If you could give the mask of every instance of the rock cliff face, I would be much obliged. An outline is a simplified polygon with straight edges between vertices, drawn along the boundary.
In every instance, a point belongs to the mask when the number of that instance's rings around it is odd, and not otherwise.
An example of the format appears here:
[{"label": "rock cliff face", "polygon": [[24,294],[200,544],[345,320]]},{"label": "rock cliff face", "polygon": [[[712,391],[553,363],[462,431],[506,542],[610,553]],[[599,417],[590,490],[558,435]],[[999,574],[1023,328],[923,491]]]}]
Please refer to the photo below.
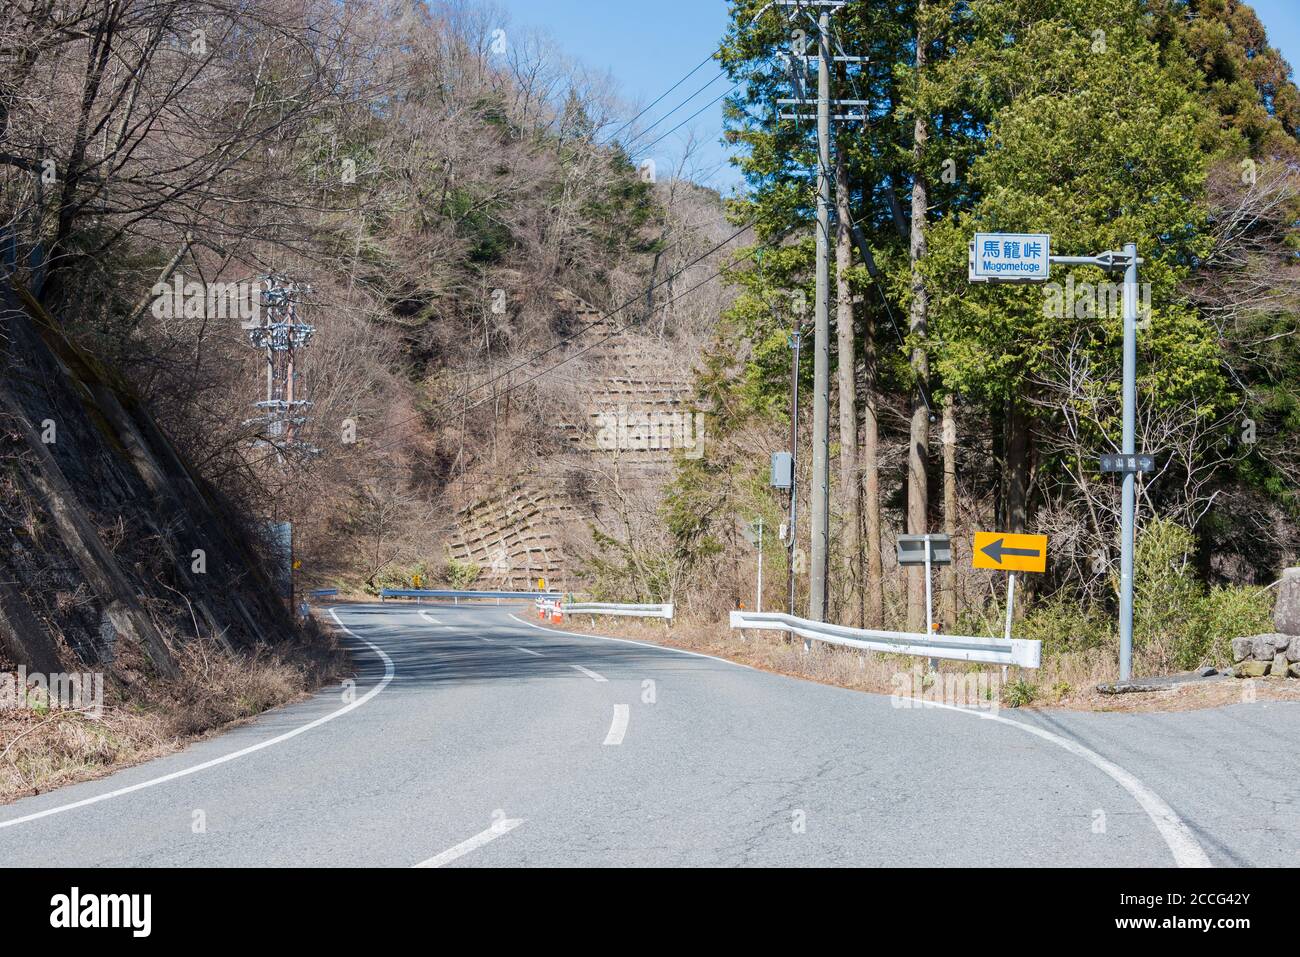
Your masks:
[{"label": "rock cliff face", "polygon": [[53,673],[83,666],[102,667],[128,683],[146,674],[173,676],[175,644],[199,637],[215,639],[232,648],[287,638],[294,626],[290,615],[276,598],[265,568],[233,510],[189,468],[123,379],[65,338],[58,324],[23,287],[0,278],[0,358],[5,370],[0,382],[0,510],[4,511],[0,552],[0,669],[25,665],[29,670]]}]

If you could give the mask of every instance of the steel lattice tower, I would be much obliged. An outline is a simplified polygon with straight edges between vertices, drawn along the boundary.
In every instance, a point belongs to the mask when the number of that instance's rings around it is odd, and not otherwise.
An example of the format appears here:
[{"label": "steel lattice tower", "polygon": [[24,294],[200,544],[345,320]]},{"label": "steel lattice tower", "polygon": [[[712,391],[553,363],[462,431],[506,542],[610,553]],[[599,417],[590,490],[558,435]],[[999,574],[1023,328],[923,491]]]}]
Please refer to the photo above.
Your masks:
[{"label": "steel lattice tower", "polygon": [[249,340],[254,347],[266,351],[267,398],[255,405],[264,414],[250,421],[264,423],[268,440],[279,451],[294,450],[314,455],[320,451],[298,440],[298,430],[306,421],[306,412],[313,404],[296,396],[296,352],[309,344],[315,332],[315,327],[298,319],[297,310],[303,294],[311,292],[310,288],[281,275],[268,275],[260,277],[260,299],[262,310],[262,324],[247,328]]}]

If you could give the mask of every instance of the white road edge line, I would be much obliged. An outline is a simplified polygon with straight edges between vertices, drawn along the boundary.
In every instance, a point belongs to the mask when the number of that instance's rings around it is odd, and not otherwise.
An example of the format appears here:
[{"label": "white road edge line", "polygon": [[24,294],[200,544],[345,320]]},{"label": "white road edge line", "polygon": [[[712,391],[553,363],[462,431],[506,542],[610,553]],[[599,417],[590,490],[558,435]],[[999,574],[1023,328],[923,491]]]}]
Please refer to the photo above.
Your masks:
[{"label": "white road edge line", "polygon": [[413,869],[428,868],[439,868],[483,846],[514,829],[524,823],[524,819],[505,819],[497,822],[484,831],[435,856],[413,866]]},{"label": "white road edge line", "polygon": [[[1082,745],[1048,731],[986,712],[980,712],[935,702],[926,706],[956,711],[982,719],[1008,724],[1035,735],[1087,760],[1122,786],[1141,806],[1161,834],[1180,868],[1206,868],[1214,866],[1190,830],[1167,803],[1129,772]],[[511,618],[522,624],[555,634],[627,643],[721,662],[749,670],[757,670],[745,665],[722,658],[634,640],[563,631],[535,624],[511,614]]]},{"label": "white road edge line", "polygon": [[443,625],[440,621],[426,612],[421,611],[417,614],[427,622],[434,625]]},{"label": "white road edge line", "polygon": [[1114,780],[1134,798],[1158,830],[1172,853],[1177,866],[1181,868],[1208,868],[1213,866],[1205,852],[1187,826],[1164,800],[1129,772],[1083,745],[1044,729],[987,712],[977,711],[936,702],[927,702],[926,706],[953,711],[1012,726],[1048,741],[1086,760]]},{"label": "white road edge line", "polygon": [[672,653],[714,661],[745,670],[755,671],[759,670],[744,664],[719,657],[668,646],[628,639],[592,634],[571,632],[542,626],[518,617],[512,613],[508,616],[520,623],[554,635],[561,635],[635,645],[668,653]]},{"label": "white road edge line", "polygon": [[580,665],[572,664],[571,667],[586,676],[599,683],[604,683],[608,680],[603,676]]},{"label": "white road edge line", "polygon": [[545,656],[541,653],[517,646],[512,646],[514,650],[518,651],[522,653],[539,657],[543,657]]},{"label": "white road edge line", "polygon": [[240,750],[185,769],[89,798],[9,820],[0,821],[0,829],[7,828],[98,803],[176,780],[229,762],[283,742],[316,728],[361,707],[382,692],[395,677],[395,667],[391,658],[378,646],[356,634],[342,624],[332,608],[330,614],[343,631],[370,647],[384,662],[385,674],[382,680],[361,697],[337,710],[286,733]]},{"label": "white road edge line", "polygon": [[629,704],[615,704],[612,721],[603,746],[616,746],[621,745],[628,728],[630,713]]}]

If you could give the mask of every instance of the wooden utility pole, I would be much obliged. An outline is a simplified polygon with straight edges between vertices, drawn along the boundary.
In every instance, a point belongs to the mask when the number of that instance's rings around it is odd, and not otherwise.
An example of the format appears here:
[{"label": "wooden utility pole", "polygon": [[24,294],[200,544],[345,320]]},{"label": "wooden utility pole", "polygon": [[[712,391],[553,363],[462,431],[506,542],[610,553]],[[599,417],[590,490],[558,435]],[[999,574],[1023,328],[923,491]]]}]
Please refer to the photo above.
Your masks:
[{"label": "wooden utility pole", "polygon": [[851,192],[844,154],[840,149],[836,159],[836,200],[837,222],[836,248],[838,383],[840,446],[839,465],[839,496],[843,527],[842,540],[842,560],[847,573],[847,607],[843,624],[861,628],[864,615],[863,587],[864,583],[862,545],[861,540],[863,493],[860,479],[858,454],[857,357],[854,300],[849,271],[852,265]]},{"label": "wooden utility pole", "polygon": [[[920,265],[926,254],[926,229],[928,204],[928,184],[924,169],[928,128],[925,116],[918,112],[914,120],[913,177],[910,241],[911,285],[910,331],[913,341],[911,368],[915,379],[909,441],[907,499],[907,526],[909,534],[922,535],[929,533],[928,451],[931,413],[928,400],[929,365],[926,338],[928,331],[929,297]],[[908,570],[908,628],[914,632],[923,631],[926,618],[924,569],[914,566]],[[917,16],[918,24],[915,59],[916,79],[919,84],[927,64],[927,41],[925,33],[926,2],[919,0]]]}]

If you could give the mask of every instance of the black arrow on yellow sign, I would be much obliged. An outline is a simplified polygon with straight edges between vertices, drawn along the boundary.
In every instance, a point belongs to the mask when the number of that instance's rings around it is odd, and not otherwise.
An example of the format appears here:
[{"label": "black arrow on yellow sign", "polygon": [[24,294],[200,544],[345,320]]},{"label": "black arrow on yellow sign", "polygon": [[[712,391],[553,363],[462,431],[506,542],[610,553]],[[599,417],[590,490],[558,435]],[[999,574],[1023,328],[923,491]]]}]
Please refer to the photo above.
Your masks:
[{"label": "black arrow on yellow sign", "polygon": [[1000,538],[985,546],[980,550],[1000,565],[1003,561],[1003,556],[1011,556],[1035,558],[1041,557],[1043,553],[1041,549],[1033,549],[1004,547],[1005,538]]}]

